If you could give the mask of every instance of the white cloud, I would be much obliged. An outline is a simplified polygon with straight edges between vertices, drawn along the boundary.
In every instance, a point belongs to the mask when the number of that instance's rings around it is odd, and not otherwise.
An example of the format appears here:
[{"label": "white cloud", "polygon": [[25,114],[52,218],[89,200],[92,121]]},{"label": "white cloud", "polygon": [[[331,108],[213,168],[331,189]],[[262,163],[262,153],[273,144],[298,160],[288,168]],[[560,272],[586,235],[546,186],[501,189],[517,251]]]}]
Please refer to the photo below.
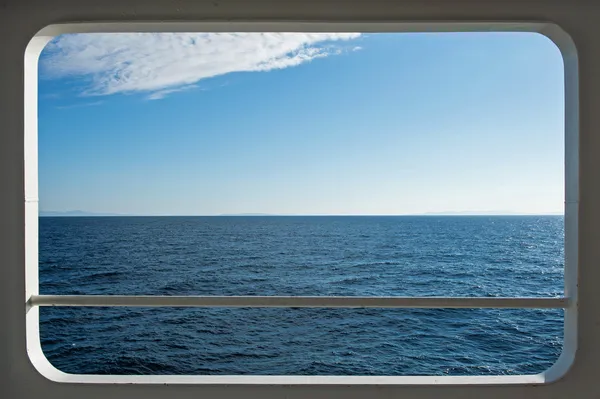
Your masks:
[{"label": "white cloud", "polygon": [[340,47],[333,42],[350,40],[359,37],[358,33],[129,33],[125,34],[79,34],[59,36],[48,45],[43,53],[41,61],[42,75],[48,78],[71,76],[85,77],[88,84],[82,93],[88,95],[108,95],[117,93],[150,92],[149,99],[158,99],[174,92],[188,89],[200,80],[233,72],[250,71],[266,71],[291,67],[319,58],[340,53]]},{"label": "white cloud", "polygon": [[188,85],[180,87],[176,88],[170,89],[165,89],[153,92],[147,98],[147,99],[152,100],[157,100],[162,99],[168,95],[173,93],[185,91],[199,87],[196,85]]}]

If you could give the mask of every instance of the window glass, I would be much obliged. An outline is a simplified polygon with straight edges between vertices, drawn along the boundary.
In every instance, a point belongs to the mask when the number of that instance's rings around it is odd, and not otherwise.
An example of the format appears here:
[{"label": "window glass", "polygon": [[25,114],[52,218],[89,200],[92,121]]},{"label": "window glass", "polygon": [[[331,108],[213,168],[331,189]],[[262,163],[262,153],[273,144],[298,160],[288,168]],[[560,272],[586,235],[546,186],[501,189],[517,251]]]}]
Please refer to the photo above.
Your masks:
[{"label": "window glass", "polygon": [[[564,295],[564,72],[560,51],[539,33],[278,33],[78,34],[57,36],[40,56],[39,107],[39,178],[40,188],[39,255],[40,293],[62,295],[216,295],[558,297]],[[362,374],[372,375],[517,374],[542,372],[554,362],[562,349],[562,310],[340,309],[144,309],[41,309],[41,345],[52,364],[65,372],[96,374]]]}]

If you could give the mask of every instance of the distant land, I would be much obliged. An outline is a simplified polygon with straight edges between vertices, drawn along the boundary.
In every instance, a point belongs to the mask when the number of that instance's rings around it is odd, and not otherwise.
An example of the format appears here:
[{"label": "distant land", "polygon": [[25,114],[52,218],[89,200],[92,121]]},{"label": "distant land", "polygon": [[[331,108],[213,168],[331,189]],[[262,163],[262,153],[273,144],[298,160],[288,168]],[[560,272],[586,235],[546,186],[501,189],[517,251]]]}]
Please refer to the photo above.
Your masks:
[{"label": "distant land", "polygon": [[512,215],[516,216],[523,215],[521,216],[534,215],[563,215],[563,212],[557,212],[535,213],[528,213],[508,211],[446,211],[442,212],[428,212],[419,215],[432,216],[469,216],[467,215],[476,216],[480,215],[483,216],[500,216],[504,215],[508,216]]},{"label": "distant land", "polygon": [[106,217],[111,216],[127,216],[122,214],[110,213],[100,213],[83,211],[77,210],[71,211],[40,211],[39,214],[40,217],[71,217],[94,216],[102,216]]},{"label": "distant land", "polygon": [[38,216],[43,217],[108,217],[131,216],[208,216],[225,217],[270,216],[508,216],[563,215],[563,212],[533,213],[528,213],[505,211],[455,211],[431,212],[416,214],[380,215],[356,215],[332,214],[333,215],[290,214],[247,213],[226,214],[212,215],[140,215],[112,213],[92,212],[77,210],[71,211],[40,211]]},{"label": "distant land", "polygon": [[240,213],[236,214],[220,214],[216,216],[286,216],[284,215],[279,215],[264,213]]}]

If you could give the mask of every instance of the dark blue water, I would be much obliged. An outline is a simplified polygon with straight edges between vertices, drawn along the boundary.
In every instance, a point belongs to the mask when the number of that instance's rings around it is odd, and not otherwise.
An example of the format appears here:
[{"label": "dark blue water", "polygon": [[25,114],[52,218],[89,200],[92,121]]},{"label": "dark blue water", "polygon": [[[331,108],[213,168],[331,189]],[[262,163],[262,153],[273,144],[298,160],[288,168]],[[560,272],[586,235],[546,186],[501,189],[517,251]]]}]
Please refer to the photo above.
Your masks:
[{"label": "dark blue water", "polygon": [[[499,217],[430,217],[180,217],[40,218],[40,292],[44,294],[247,295],[482,296],[558,296],[563,294],[564,236],[563,216]],[[455,309],[212,309],[158,308],[41,308],[41,335],[43,349],[52,364],[64,372],[98,374],[192,374],[461,375],[538,373],[553,365],[562,350],[563,310]]]}]

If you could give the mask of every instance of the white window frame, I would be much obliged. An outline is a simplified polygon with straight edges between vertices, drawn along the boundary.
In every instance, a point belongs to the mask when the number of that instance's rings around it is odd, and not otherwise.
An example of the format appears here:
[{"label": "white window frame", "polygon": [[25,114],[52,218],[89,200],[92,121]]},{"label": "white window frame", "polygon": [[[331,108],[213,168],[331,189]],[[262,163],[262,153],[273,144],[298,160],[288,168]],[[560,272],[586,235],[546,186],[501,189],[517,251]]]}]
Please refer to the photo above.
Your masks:
[{"label": "white window frame", "polygon": [[[213,23],[98,23],[51,25],[39,31],[27,46],[25,58],[25,188],[26,302],[27,351],[34,367],[45,377],[56,382],[72,383],[217,384],[276,384],[280,385],[319,384],[366,385],[372,384],[403,385],[437,384],[448,385],[546,384],[557,380],[565,374],[573,362],[577,347],[577,283],[578,147],[577,56],[574,44],[568,35],[556,25],[544,23]],[[564,61],[565,88],[565,293],[563,298],[430,298],[324,297],[184,297],[162,296],[73,296],[39,295],[38,266],[38,201],[37,124],[38,60],[43,47],[54,37],[63,33],[100,32],[160,32],[174,32],[264,31],[337,32],[386,32],[521,31],[538,32],[546,36],[559,47]],[[545,372],[534,375],[462,376],[326,376],[178,375],[88,375],[64,373],[53,367],[42,352],[39,333],[39,306],[97,306],[274,307],[373,307],[400,308],[564,308],[564,346],[557,362]]]}]

